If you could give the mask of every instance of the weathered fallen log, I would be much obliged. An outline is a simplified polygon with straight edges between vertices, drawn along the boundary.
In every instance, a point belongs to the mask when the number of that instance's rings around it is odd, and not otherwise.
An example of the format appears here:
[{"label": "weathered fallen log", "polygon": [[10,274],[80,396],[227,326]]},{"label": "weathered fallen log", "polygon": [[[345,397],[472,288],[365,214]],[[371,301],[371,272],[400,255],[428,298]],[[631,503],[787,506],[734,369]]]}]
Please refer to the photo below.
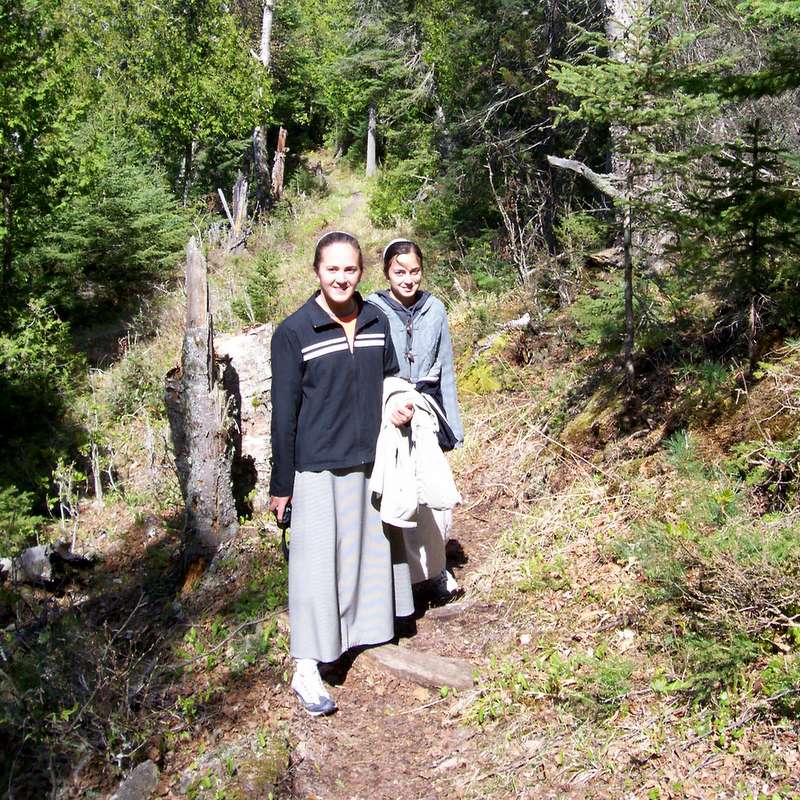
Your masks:
[{"label": "weathered fallen log", "polygon": [[54,589],[64,584],[74,571],[84,571],[94,566],[95,560],[72,552],[68,543],[63,541],[58,541],[52,544],[43,545],[27,548],[17,557],[0,559],[0,578],[15,584],[29,584]]}]

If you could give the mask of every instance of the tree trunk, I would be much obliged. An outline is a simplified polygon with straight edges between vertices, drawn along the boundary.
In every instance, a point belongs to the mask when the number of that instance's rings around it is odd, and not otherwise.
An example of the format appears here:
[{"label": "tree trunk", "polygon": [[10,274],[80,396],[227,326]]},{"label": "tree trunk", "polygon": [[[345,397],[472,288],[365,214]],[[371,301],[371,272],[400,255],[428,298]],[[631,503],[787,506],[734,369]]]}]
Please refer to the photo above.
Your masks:
[{"label": "tree trunk", "polygon": [[194,165],[194,156],[196,149],[197,143],[194,139],[186,143],[181,174],[182,182],[182,203],[184,208],[188,206],[190,188],[192,183],[192,176]]},{"label": "tree trunk", "polygon": [[236,237],[241,238],[244,231],[247,218],[247,204],[248,182],[242,173],[239,173],[232,190],[233,233]]},{"label": "tree trunk", "polygon": [[[627,62],[627,57],[621,43],[629,36],[638,0],[605,0],[606,18],[606,36],[609,42],[612,57],[621,62]],[[620,175],[628,175],[627,159],[620,154],[618,148],[618,143],[624,139],[626,129],[621,124],[615,124],[610,127],[611,148],[609,155],[609,173]]]},{"label": "tree trunk", "polygon": [[5,230],[3,244],[2,267],[2,274],[0,274],[0,290],[5,290],[11,273],[13,257],[13,209],[11,197],[11,177],[6,175],[2,180],[2,189],[3,215]]},{"label": "tree trunk", "polygon": [[273,164],[271,192],[274,199],[279,201],[282,196],[284,185],[284,177],[286,144],[287,132],[285,128],[279,127],[278,139]]},{"label": "tree trunk", "polygon": [[270,345],[273,329],[271,325],[265,324],[234,335],[222,335],[215,338],[215,352],[224,369],[223,380],[228,396],[233,425],[235,455],[233,466],[233,493],[239,516],[266,510],[269,498],[270,459],[271,452],[270,429],[271,364],[270,359]]},{"label": "tree trunk", "polygon": [[102,474],[99,449],[96,443],[93,442],[91,446],[91,467],[93,480],[95,499],[95,503],[101,507],[104,505],[104,498],[102,482]]},{"label": "tree trunk", "polygon": [[267,207],[269,201],[270,185],[270,181],[266,142],[265,132],[262,126],[257,126],[253,132],[253,154],[256,183],[256,203],[262,211]]},{"label": "tree trunk", "polygon": [[[753,214],[751,219],[749,240],[750,254],[750,273],[748,281],[750,288],[750,295],[748,329],[748,354],[749,372],[751,376],[755,369],[757,360],[757,341],[758,319],[756,286],[762,254],[762,243],[760,233],[760,219],[758,214]],[[752,194],[756,196],[758,184],[758,173],[760,161],[760,119],[757,118],[754,125],[750,187]]]},{"label": "tree trunk", "polygon": [[371,104],[369,110],[367,142],[367,150],[366,173],[368,177],[374,176],[377,172],[376,149],[376,112],[375,105]]},{"label": "tree trunk", "polygon": [[271,52],[271,36],[273,12],[274,4],[273,0],[266,0],[263,6],[262,15],[262,26],[259,55],[261,63],[265,68],[269,68]]},{"label": "tree trunk", "polygon": [[221,375],[213,354],[213,321],[209,306],[206,262],[193,236],[187,247],[186,281],[187,313],[181,367],[167,375],[166,396],[177,469],[186,506],[185,543],[188,564],[201,558],[208,562],[222,543],[235,535],[238,525],[231,484],[233,450],[227,399],[221,384]]},{"label": "tree trunk", "polygon": [[633,354],[635,339],[635,324],[633,304],[633,263],[631,243],[632,219],[632,209],[630,201],[626,200],[623,215],[623,255],[625,324],[624,361],[625,381],[628,391],[632,392],[635,380],[635,368]]}]

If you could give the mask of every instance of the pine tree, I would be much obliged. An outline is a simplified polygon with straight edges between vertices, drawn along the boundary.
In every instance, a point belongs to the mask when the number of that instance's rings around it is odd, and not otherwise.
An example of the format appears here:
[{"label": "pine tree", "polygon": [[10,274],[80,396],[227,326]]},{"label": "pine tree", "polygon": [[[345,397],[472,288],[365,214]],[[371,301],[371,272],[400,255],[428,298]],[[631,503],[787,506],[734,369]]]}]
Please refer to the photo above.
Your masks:
[{"label": "pine tree", "polygon": [[613,34],[584,31],[583,38],[588,49],[580,63],[556,62],[551,74],[566,100],[558,107],[562,120],[580,121],[609,130],[613,173],[601,175],[585,164],[555,159],[551,163],[572,169],[589,178],[595,187],[614,200],[619,216],[623,242],[624,262],[625,330],[623,352],[626,381],[631,390],[635,374],[633,354],[635,342],[634,288],[636,268],[634,246],[635,233],[662,220],[663,201],[671,189],[670,175],[683,169],[693,154],[687,131],[691,122],[710,115],[719,109],[719,98],[714,90],[697,91],[704,78],[719,71],[719,63],[682,63],[688,50],[703,36],[703,32],[670,34],[667,22],[668,5],[660,15],[655,2],[645,7],[636,6],[636,12],[622,30],[615,28]]},{"label": "pine tree", "polygon": [[758,333],[763,326],[762,311],[772,303],[780,307],[786,319],[797,319],[798,308],[797,299],[800,277],[800,191],[797,186],[798,174],[792,170],[790,156],[785,150],[768,145],[766,133],[759,119],[748,125],[742,137],[726,144],[710,158],[709,167],[698,176],[698,185],[687,197],[684,211],[677,221],[681,234],[676,249],[682,257],[682,264],[701,285],[708,287],[724,302],[734,307],[745,335],[750,369],[754,369],[758,354]]}]

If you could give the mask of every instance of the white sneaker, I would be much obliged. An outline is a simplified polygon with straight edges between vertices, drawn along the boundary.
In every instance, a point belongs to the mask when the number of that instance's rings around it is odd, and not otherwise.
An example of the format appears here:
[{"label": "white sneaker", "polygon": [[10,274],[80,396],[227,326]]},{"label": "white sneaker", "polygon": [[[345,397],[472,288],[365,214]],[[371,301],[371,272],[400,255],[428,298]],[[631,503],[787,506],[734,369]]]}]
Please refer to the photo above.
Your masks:
[{"label": "white sneaker", "polygon": [[[302,663],[298,660],[291,684],[291,688],[300,701],[305,711],[313,716],[320,716],[332,714],[337,710],[337,706],[322,682],[316,663],[312,661],[310,665]],[[311,660],[302,659],[307,662]]]}]

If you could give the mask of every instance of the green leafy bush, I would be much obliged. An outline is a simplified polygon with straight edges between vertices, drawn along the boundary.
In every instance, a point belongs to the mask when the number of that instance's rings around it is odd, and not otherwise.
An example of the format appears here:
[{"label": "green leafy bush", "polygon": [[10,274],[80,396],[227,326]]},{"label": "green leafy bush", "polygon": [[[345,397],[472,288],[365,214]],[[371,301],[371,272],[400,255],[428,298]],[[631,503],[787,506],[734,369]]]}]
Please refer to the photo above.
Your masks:
[{"label": "green leafy bush", "polygon": [[108,406],[112,416],[117,418],[136,413],[143,409],[156,418],[162,417],[166,414],[163,398],[163,377],[164,371],[159,364],[154,362],[147,348],[134,346],[124,355],[115,372],[108,398]]},{"label": "green leafy bush", "polygon": [[189,233],[189,217],[176,203],[164,175],[141,161],[129,146],[111,137],[92,142],[96,150],[95,157],[74,179],[77,184],[72,194],[52,212],[45,222],[46,232],[41,243],[28,254],[25,260],[40,297],[63,312],[74,315],[88,308],[95,319],[104,312],[128,308],[135,294],[143,292],[152,281],[166,277],[177,264]]},{"label": "green leafy bush", "polygon": [[413,158],[390,162],[379,175],[370,197],[368,206],[370,220],[375,226],[388,227],[396,225],[400,220],[414,218],[418,205],[424,201],[430,192],[428,176],[436,173],[437,157],[430,151],[425,149]]},{"label": "green leafy bush", "polygon": [[[624,283],[620,280],[597,280],[570,305],[570,312],[578,330],[576,340],[583,346],[598,349],[601,353],[610,354],[618,352],[622,346],[625,329],[624,302]],[[653,349],[663,344],[669,337],[669,331],[659,315],[660,309],[659,304],[651,299],[652,289],[644,282],[638,282],[634,290],[634,310],[638,321],[637,340],[639,347],[644,350]]]},{"label": "green leafy bush", "polygon": [[513,287],[516,281],[516,275],[512,266],[502,259],[492,246],[490,239],[487,235],[472,241],[461,261],[462,267],[473,276],[476,285],[479,290],[496,293]]},{"label": "green leafy bush", "polygon": [[787,655],[774,657],[769,660],[766,667],[760,673],[762,694],[771,699],[777,711],[783,715],[795,719],[800,718],[800,655],[794,653]]},{"label": "green leafy bush", "polygon": [[786,510],[796,498],[800,476],[800,437],[784,441],[749,440],[735,444],[731,449],[732,457],[729,462],[729,467],[733,473],[756,491],[759,496],[764,499],[766,510]]},{"label": "green leafy bush", "polygon": [[42,502],[47,491],[50,475],[59,458],[76,449],[81,436],[70,416],[70,404],[80,385],[82,360],[72,352],[69,325],[60,319],[53,309],[40,300],[34,300],[19,314],[13,326],[0,335],[0,486],[13,486],[21,492],[32,492]]},{"label": "green leafy bush", "polygon": [[34,541],[37,528],[44,522],[44,518],[32,512],[35,502],[35,495],[31,492],[23,492],[18,490],[15,485],[0,488],[0,532],[2,536],[0,540],[0,553],[7,556],[13,555]]},{"label": "green leafy bush", "polygon": [[236,299],[233,304],[233,310],[240,318],[251,323],[263,323],[274,319],[280,307],[280,296],[282,284],[278,271],[279,265],[279,260],[275,253],[269,250],[264,250],[259,255],[255,263],[254,268],[245,286],[244,297]]}]

